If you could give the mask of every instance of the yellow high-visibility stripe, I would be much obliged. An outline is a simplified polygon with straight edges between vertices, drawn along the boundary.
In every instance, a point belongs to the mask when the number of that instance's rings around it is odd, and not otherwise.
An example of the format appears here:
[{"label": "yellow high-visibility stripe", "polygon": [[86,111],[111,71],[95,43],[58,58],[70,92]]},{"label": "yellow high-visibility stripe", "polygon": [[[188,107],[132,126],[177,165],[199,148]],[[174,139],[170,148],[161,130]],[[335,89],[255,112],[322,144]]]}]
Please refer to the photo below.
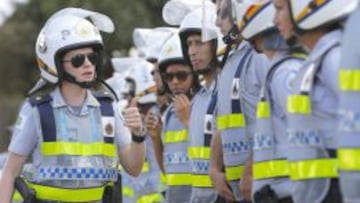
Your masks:
[{"label": "yellow high-visibility stripe", "polygon": [[245,169],[244,166],[234,166],[230,167],[227,167],[225,168],[226,178],[228,181],[233,181],[241,179],[242,176]]},{"label": "yellow high-visibility stripe", "polygon": [[164,137],[164,143],[174,143],[183,142],[187,141],[188,137],[188,134],[186,130],[183,130],[179,131],[166,131]]},{"label": "yellow high-visibility stripe", "polygon": [[69,189],[46,186],[29,183],[27,184],[36,191],[36,197],[37,199],[48,200],[56,201],[69,202],[85,202],[101,200],[102,199],[104,190],[107,185],[101,187],[80,189],[76,188]]},{"label": "yellow high-visibility stripe", "polygon": [[289,176],[289,168],[287,160],[270,160],[272,161],[267,161],[255,163],[253,165],[253,176],[255,180],[259,180],[269,178],[273,178],[280,177]]},{"label": "yellow high-visibility stripe", "polygon": [[122,186],[122,192],[123,196],[130,197],[128,198],[134,197],[134,190],[131,188],[126,186]]},{"label": "yellow high-visibility stripe", "polygon": [[163,199],[161,195],[162,194],[156,193],[151,193],[153,194],[142,195],[142,196],[138,198],[137,203],[159,203],[163,201]]},{"label": "yellow high-visibility stripe", "polygon": [[343,69],[339,71],[339,82],[340,90],[345,91],[360,91],[360,70],[355,70]]},{"label": "yellow high-visibility stripe", "polygon": [[261,119],[268,118],[269,118],[270,114],[270,107],[269,102],[261,101],[263,102],[259,102],[257,106],[257,112],[256,114],[257,118]]},{"label": "yellow high-visibility stripe", "polygon": [[192,177],[192,186],[195,187],[213,187],[213,185],[209,175],[197,175],[193,174]]},{"label": "yellow high-visibility stripe", "polygon": [[360,169],[360,159],[359,161],[360,153],[360,149],[340,149],[337,151],[338,161],[338,165],[340,170],[357,171],[359,171]]},{"label": "yellow high-visibility stripe", "polygon": [[167,179],[166,181],[167,178],[166,175],[162,172],[160,172],[160,179],[161,183],[166,184]]},{"label": "yellow high-visibility stripe", "polygon": [[42,145],[42,152],[44,156],[68,155],[90,156],[98,155],[102,155],[110,157],[115,157],[116,153],[116,149],[114,144],[111,144],[100,142],[85,144],[86,143],[69,142],[43,142]]},{"label": "yellow high-visibility stripe", "polygon": [[15,201],[19,201],[23,200],[23,199],[19,192],[17,191],[15,191],[13,195],[13,198],[11,198]]},{"label": "yellow high-visibility stripe", "polygon": [[187,174],[183,173],[185,174],[167,174],[166,177],[166,181],[167,185],[172,186],[182,186],[191,185],[192,183],[192,178],[191,174]]},{"label": "yellow high-visibility stripe", "polygon": [[217,119],[217,126],[219,130],[222,130],[230,128],[240,128],[245,127],[246,121],[245,123],[245,118],[243,114],[228,114],[230,115],[226,115],[218,116]]},{"label": "yellow high-visibility stripe", "polygon": [[189,147],[188,149],[188,153],[189,159],[210,159],[210,148],[208,147]]},{"label": "yellow high-visibility stripe", "polygon": [[149,162],[145,161],[143,164],[142,171],[140,172],[145,173],[149,172],[150,168],[150,166]]},{"label": "yellow high-visibility stripe", "polygon": [[329,178],[333,178],[338,177],[337,166],[337,160],[335,159],[317,159],[313,160],[306,160],[293,162],[289,162],[291,179],[295,181],[302,180],[310,179]]},{"label": "yellow high-visibility stripe", "polygon": [[288,97],[287,106],[287,110],[289,113],[296,114],[310,114],[311,112],[311,104],[309,96],[303,95],[292,95]]}]

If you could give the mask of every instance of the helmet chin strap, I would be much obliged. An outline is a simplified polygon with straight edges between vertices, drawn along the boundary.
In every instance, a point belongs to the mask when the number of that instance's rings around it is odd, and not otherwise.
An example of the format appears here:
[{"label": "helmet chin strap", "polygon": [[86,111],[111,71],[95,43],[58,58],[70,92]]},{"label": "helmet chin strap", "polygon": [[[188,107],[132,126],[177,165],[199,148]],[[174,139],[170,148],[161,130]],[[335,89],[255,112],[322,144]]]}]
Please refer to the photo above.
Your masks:
[{"label": "helmet chin strap", "polygon": [[238,26],[235,24],[233,24],[232,28],[230,30],[227,34],[227,35],[224,36],[223,39],[222,39],[225,44],[230,45],[234,44],[239,37],[240,32]]},{"label": "helmet chin strap", "polygon": [[215,71],[217,64],[216,59],[212,59],[212,60],[204,69],[198,70],[194,70],[194,73],[198,75],[206,75],[213,72],[214,71]]},{"label": "helmet chin strap", "polygon": [[286,42],[288,46],[292,47],[296,45],[297,45],[298,41],[296,37],[297,36],[292,35],[292,36],[286,39]]},{"label": "helmet chin strap", "polygon": [[77,85],[81,87],[81,88],[85,88],[88,89],[93,87],[95,83],[96,79],[92,80],[94,81],[86,82],[78,82],[75,77],[64,71],[63,74],[63,80],[65,80],[69,82]]}]

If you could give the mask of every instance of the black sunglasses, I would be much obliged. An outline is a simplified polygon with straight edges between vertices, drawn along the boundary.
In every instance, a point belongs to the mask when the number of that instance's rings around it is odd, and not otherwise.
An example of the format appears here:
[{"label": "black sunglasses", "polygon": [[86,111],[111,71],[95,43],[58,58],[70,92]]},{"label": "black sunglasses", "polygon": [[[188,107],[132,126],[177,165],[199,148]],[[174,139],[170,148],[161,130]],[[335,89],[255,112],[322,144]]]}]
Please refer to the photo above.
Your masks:
[{"label": "black sunglasses", "polygon": [[99,63],[100,57],[98,53],[94,52],[87,54],[78,54],[74,56],[69,60],[63,60],[63,62],[71,62],[72,66],[76,68],[77,68],[81,67],[84,63],[85,62],[85,58],[89,58],[88,59],[93,65],[97,65]]},{"label": "black sunglasses", "polygon": [[191,73],[186,71],[178,71],[180,72],[168,73],[163,74],[164,80],[168,81],[166,82],[171,82],[176,76],[177,80],[181,81],[185,81]]}]

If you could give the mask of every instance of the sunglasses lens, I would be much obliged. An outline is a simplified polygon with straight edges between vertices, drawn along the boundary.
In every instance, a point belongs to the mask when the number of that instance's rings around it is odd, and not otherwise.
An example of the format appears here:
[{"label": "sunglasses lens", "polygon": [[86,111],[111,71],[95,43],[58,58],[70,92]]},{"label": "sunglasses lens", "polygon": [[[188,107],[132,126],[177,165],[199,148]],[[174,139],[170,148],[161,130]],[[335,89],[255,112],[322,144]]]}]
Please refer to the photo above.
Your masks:
[{"label": "sunglasses lens", "polygon": [[83,65],[85,61],[85,57],[87,57],[90,62],[94,65],[97,65],[99,60],[99,55],[96,53],[94,52],[87,55],[81,54],[79,54],[74,56],[71,60],[72,65],[76,68],[78,68]]},{"label": "sunglasses lens", "polygon": [[173,77],[174,75],[170,73],[166,73],[165,75],[164,73],[164,78],[167,82],[171,82],[173,79]]},{"label": "sunglasses lens", "polygon": [[177,72],[175,73],[166,73],[164,76],[164,77],[167,82],[171,82],[174,78],[174,77],[178,78],[176,79],[180,81],[185,81],[187,78],[189,74],[188,72]]},{"label": "sunglasses lens", "polygon": [[93,65],[97,65],[99,60],[99,55],[96,53],[94,52],[89,54],[88,53],[87,57],[89,60]]},{"label": "sunglasses lens", "polygon": [[186,72],[178,72],[176,75],[177,79],[181,81],[185,81],[187,79],[188,75],[188,73]]},{"label": "sunglasses lens", "polygon": [[85,55],[81,54],[74,56],[71,60],[72,65],[76,68],[80,67],[84,62],[85,60]]}]

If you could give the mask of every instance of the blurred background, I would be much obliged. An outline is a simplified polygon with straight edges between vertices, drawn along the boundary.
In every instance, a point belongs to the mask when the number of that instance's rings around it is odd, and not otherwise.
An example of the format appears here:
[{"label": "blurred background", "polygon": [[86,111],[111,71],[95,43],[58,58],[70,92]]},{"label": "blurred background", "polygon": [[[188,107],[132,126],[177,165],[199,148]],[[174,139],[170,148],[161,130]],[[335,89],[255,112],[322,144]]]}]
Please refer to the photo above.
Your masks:
[{"label": "blurred background", "polygon": [[161,11],[166,0],[59,0],[0,0],[0,153],[6,151],[10,138],[11,125],[15,122],[19,108],[28,91],[35,83],[39,77],[39,73],[36,67],[35,48],[35,41],[40,29],[50,15],[61,8],[68,7],[79,7],[96,11],[103,13],[111,17],[115,24],[116,29],[114,33],[110,34],[103,34],[107,59],[105,71],[105,76],[109,78],[112,74],[112,70],[109,59],[113,56],[127,56],[133,44],[132,35],[134,27],[152,28],[152,27],[165,25],[161,16]]}]

